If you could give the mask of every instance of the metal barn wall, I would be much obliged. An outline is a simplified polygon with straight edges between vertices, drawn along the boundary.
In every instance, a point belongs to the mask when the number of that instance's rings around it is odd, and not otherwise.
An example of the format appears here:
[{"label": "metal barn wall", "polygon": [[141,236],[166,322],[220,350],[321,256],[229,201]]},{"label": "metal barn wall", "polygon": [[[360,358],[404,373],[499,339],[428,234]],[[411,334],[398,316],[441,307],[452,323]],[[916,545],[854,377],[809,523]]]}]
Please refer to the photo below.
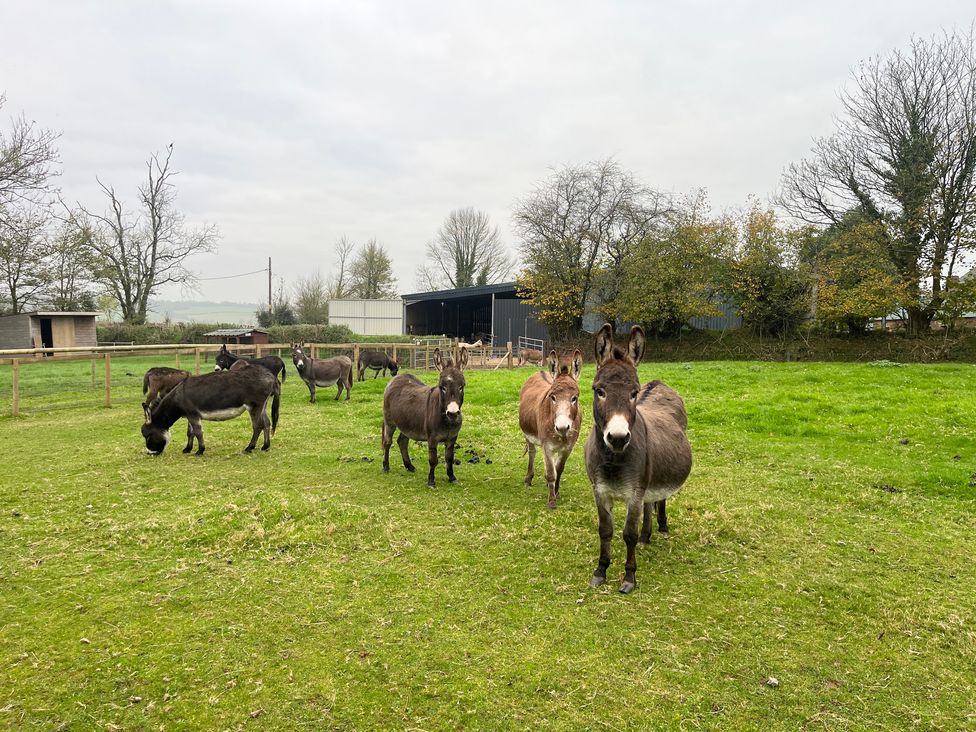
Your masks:
[{"label": "metal barn wall", "polygon": [[737,310],[732,304],[724,302],[720,302],[715,304],[722,314],[718,316],[700,317],[694,317],[689,320],[689,325],[694,328],[702,330],[730,330],[742,327],[742,319],[738,314]]},{"label": "metal barn wall", "polygon": [[378,336],[389,335],[401,335],[403,331],[403,300],[376,300],[351,299],[347,300],[329,300],[329,325],[345,325],[357,334]]},{"label": "metal barn wall", "polygon": [[519,336],[524,336],[544,340],[548,347],[550,339],[547,329],[536,317],[536,313],[531,306],[516,299],[502,299],[496,298],[494,305],[494,345],[503,345],[509,341],[517,345]]}]

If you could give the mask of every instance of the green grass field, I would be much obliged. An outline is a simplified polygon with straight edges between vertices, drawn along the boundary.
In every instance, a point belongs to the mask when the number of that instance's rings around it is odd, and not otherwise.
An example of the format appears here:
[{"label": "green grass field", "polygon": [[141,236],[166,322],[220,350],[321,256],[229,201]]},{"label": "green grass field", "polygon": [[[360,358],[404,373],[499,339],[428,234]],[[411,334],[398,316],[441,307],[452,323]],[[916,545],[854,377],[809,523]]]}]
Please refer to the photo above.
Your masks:
[{"label": "green grass field", "polygon": [[[544,480],[526,490],[516,394],[530,371],[469,372],[460,455],[476,450],[481,462],[458,466],[459,483],[449,486],[440,467],[436,489],[426,488],[423,471],[407,474],[394,453],[390,475],[380,472],[381,380],[354,384],[352,402],[334,402],[326,389],[315,406],[289,364],[279,431],[268,454],[241,455],[250,433],[247,419],[204,425],[208,448],[204,458],[182,455],[182,422],[167,453],[155,459],[143,453],[137,385],[120,383],[118,408],[90,407],[0,418],[0,723],[10,728],[409,729],[957,729],[976,726],[976,409],[974,366],[716,363],[642,365],[641,377],[663,379],[685,396],[696,463],[691,479],[670,505],[671,539],[657,537],[638,553],[638,591],[625,597],[615,591],[624,567],[619,514],[609,584],[594,591],[587,584],[597,558],[596,516],[579,446],[566,467],[559,510],[547,511]],[[74,384],[90,377],[87,363],[31,365]],[[583,373],[584,430],[589,430],[591,365]],[[147,360],[130,359],[121,371],[141,375]]]}]

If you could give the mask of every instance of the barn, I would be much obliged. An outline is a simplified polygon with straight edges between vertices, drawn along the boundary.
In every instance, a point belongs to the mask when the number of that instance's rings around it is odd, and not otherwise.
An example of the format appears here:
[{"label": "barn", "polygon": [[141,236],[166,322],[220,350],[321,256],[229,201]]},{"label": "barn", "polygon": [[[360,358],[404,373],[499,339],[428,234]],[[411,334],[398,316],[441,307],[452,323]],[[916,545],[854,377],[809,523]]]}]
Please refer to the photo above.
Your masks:
[{"label": "barn", "polygon": [[358,335],[380,336],[401,335],[403,331],[403,304],[401,300],[377,299],[331,299],[328,304],[328,321],[330,325],[345,325]]},{"label": "barn", "polygon": [[60,348],[65,347],[95,347],[97,343],[95,320],[99,313],[86,311],[39,311],[4,316],[0,317],[0,349]]},{"label": "barn", "polygon": [[233,343],[238,345],[265,344],[269,343],[269,332],[258,328],[228,328],[226,329],[217,329],[203,334],[208,343]]},{"label": "barn", "polygon": [[480,339],[495,346],[502,346],[507,342],[518,343],[520,336],[549,342],[549,335],[533,308],[519,299],[514,282],[481,286],[402,295],[404,316],[404,332],[409,335],[444,335],[472,342]]}]

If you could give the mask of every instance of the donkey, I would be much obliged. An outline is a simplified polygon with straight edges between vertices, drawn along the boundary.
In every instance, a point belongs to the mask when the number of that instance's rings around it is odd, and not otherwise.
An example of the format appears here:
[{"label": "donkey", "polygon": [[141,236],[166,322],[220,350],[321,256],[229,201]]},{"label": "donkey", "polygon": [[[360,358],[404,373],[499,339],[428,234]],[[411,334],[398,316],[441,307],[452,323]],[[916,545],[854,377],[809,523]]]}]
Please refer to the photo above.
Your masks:
[{"label": "donkey", "polygon": [[346,392],[346,401],[350,398],[352,382],[352,360],[346,356],[342,355],[327,359],[315,359],[307,356],[304,350],[304,342],[291,344],[293,362],[299,375],[309,388],[310,394],[310,403],[316,403],[316,386],[327,387],[334,385],[338,386],[337,394],[334,400],[339,400],[344,388]]},{"label": "donkey", "polygon": [[389,473],[389,455],[395,429],[399,429],[397,440],[405,469],[414,473],[415,468],[410,459],[408,449],[410,439],[427,442],[429,470],[427,484],[430,488],[435,486],[434,472],[438,462],[437,445],[443,441],[447,476],[450,483],[455,483],[454,460],[456,440],[462,425],[461,408],[463,404],[465,380],[463,372],[468,362],[467,351],[462,351],[456,366],[450,357],[442,357],[440,349],[434,349],[434,363],[440,374],[438,385],[430,388],[412,374],[402,374],[391,379],[384,392],[382,445],[384,450],[383,471]]},{"label": "donkey", "polygon": [[582,366],[582,353],[578,350],[574,351],[570,365],[564,362],[560,365],[555,349],[548,356],[548,372],[537,372],[526,381],[520,392],[519,409],[519,425],[525,437],[528,463],[525,485],[530,487],[534,476],[534,464],[537,446],[542,446],[545,468],[545,475],[549,491],[548,508],[555,510],[559,493],[560,481],[567,459],[574,447],[579,436],[581,421],[579,406],[579,379]]},{"label": "donkey", "polygon": [[367,368],[374,370],[374,380],[378,377],[380,371],[382,370],[384,378],[388,368],[392,376],[396,376],[399,369],[399,364],[384,352],[380,351],[365,350],[360,352],[358,360],[358,381],[365,381],[364,375]]},{"label": "donkey", "polygon": [[189,371],[167,367],[151,367],[144,376],[143,385],[144,400],[143,405],[144,410],[153,407],[157,400],[161,399],[173,388],[184,379],[190,375]]},{"label": "donkey", "polygon": [[544,357],[542,351],[535,349],[522,348],[519,351],[518,363],[516,364],[520,367],[526,364],[534,363],[541,367]]},{"label": "donkey", "polygon": [[[687,436],[687,417],[683,400],[673,389],[656,380],[641,386],[636,368],[644,352],[645,336],[641,326],[633,326],[626,351],[614,345],[612,327],[606,323],[597,334],[595,345],[597,369],[593,384],[594,397],[593,408],[594,424],[585,446],[585,460],[588,477],[592,483],[599,521],[600,557],[590,583],[595,588],[606,582],[606,572],[611,560],[611,543],[613,535],[613,502],[619,500],[628,504],[623,536],[627,549],[624,579],[618,591],[627,594],[636,588],[636,546],[638,542],[647,543],[650,539],[653,507],[656,503],[659,534],[667,538],[666,499],[680,489],[691,471],[692,455]],[[637,535],[643,509],[643,526]]]},{"label": "donkey", "polygon": [[277,377],[280,373],[281,382],[285,382],[286,374],[285,363],[280,357],[272,355],[256,358],[250,358],[240,357],[230,352],[227,348],[226,344],[222,344],[215,359],[215,364],[214,371],[223,370],[228,370],[237,362],[242,360],[252,364],[260,365],[268,370]]},{"label": "donkey", "polygon": [[[197,455],[202,455],[205,450],[201,420],[223,421],[235,418],[247,410],[252,420],[252,437],[244,452],[249,453],[255,448],[259,434],[264,431],[264,442],[261,449],[268,450],[279,419],[280,395],[280,383],[271,372],[263,368],[250,367],[195,376],[189,376],[178,384],[151,409],[145,409],[146,420],[141,429],[149,454],[159,455],[164,451],[170,440],[170,429],[177,420],[186,417],[188,424],[187,433],[188,441],[183,453],[192,451],[194,436],[198,443]],[[269,397],[272,401],[270,422],[266,410]]]}]

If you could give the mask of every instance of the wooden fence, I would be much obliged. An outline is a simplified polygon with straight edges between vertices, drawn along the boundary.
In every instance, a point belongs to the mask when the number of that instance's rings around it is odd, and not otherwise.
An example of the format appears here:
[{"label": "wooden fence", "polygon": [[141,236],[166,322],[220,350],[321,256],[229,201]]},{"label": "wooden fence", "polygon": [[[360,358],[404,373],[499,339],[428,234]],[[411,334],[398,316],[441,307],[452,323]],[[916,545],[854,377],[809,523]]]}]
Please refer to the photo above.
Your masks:
[{"label": "wooden fence", "polygon": [[[106,408],[113,405],[112,384],[113,357],[162,356],[174,359],[176,367],[191,370],[198,375],[201,371],[201,364],[207,364],[220,348],[221,344],[157,344],[153,345],[125,345],[28,349],[0,349],[0,366],[10,365],[11,415],[21,415],[23,365],[31,365],[32,369],[40,365],[69,361],[87,360],[91,362],[91,391],[98,390],[97,372],[104,368],[103,395],[100,399]],[[305,350],[314,358],[319,358],[322,353],[350,352],[355,365],[361,350],[380,350],[388,352],[394,360],[405,359],[401,367],[428,370],[432,367],[434,347],[429,343],[317,343],[305,344]],[[508,343],[505,348],[494,348],[490,346],[468,347],[469,368],[493,369],[514,367],[512,344]],[[290,344],[256,344],[236,346],[232,350],[236,355],[255,356],[274,354],[286,359],[290,356]],[[463,345],[455,343],[451,348],[456,359]]]}]

